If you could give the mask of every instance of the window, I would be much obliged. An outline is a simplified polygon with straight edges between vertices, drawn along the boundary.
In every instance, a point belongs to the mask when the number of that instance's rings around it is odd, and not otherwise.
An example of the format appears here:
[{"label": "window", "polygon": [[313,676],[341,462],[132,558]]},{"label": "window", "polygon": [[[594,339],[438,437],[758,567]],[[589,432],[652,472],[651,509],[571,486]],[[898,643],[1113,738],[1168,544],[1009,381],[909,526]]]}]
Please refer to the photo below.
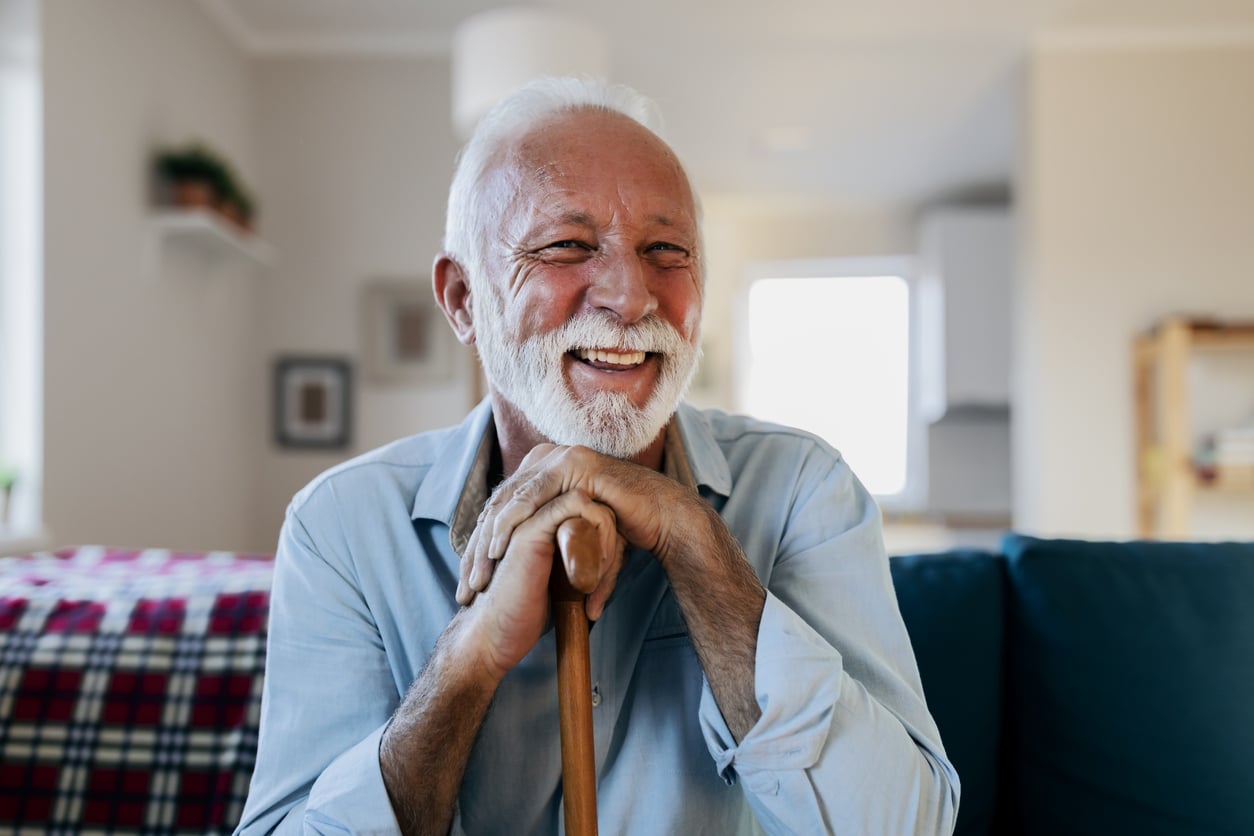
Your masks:
[{"label": "window", "polygon": [[40,271],[41,209],[40,94],[36,32],[36,4],[31,0],[0,0],[6,27],[0,34],[0,145],[0,468],[16,474],[16,482],[6,510],[7,523],[0,525],[0,542],[38,535],[40,518],[41,424],[41,334]]},{"label": "window", "polygon": [[741,373],[738,408],[757,417],[795,426],[817,434],[839,449],[863,483],[886,507],[909,508],[922,506],[925,490],[924,424],[918,417],[914,328],[911,260],[907,259],[860,259],[813,262],[789,262],[755,266],[747,290],[742,321],[747,353],[736,366]]}]

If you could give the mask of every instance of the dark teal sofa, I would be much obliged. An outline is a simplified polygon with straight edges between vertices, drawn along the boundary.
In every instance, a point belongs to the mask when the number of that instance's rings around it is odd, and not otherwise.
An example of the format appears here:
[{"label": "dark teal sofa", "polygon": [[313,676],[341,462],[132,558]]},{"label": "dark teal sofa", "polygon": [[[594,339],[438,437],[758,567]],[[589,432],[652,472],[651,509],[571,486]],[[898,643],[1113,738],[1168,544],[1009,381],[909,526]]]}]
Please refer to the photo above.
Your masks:
[{"label": "dark teal sofa", "polygon": [[1025,836],[1254,834],[1254,543],[1114,543],[1038,539],[1011,534],[1004,539],[1001,553],[962,551],[891,558],[890,564],[900,606],[915,649],[926,696],[963,786],[957,834],[1021,834]]}]

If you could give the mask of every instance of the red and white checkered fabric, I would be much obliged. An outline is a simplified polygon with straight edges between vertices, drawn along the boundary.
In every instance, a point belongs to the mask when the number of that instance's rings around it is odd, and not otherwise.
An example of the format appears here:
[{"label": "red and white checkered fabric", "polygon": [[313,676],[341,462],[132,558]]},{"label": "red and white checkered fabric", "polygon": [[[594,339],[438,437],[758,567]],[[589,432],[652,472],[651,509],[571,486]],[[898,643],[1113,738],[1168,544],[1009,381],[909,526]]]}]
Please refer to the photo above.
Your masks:
[{"label": "red and white checkered fabric", "polygon": [[272,567],[270,558],[227,553],[185,554],[161,550],[129,551],[86,547],[0,560],[0,833],[200,834],[230,833],[240,816],[254,762],[264,666],[265,638]]}]

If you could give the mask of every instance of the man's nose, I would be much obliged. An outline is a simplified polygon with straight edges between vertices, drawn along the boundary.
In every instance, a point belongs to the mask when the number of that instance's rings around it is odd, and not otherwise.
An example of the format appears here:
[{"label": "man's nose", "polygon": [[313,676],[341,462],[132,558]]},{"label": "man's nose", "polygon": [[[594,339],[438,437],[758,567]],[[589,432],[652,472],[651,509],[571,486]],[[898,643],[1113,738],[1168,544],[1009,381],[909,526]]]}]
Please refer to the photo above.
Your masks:
[{"label": "man's nose", "polygon": [[658,307],[658,301],[649,284],[648,269],[636,252],[614,259],[598,272],[587,292],[587,301],[592,307],[614,313],[623,322],[635,322],[656,311]]}]

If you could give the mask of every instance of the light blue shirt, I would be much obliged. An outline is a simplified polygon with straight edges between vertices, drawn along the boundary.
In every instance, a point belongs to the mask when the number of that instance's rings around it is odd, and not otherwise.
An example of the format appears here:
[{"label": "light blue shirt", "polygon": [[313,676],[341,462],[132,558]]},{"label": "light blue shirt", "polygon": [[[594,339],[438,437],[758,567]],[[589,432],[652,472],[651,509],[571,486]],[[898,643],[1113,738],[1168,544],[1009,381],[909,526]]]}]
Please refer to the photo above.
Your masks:
[{"label": "light blue shirt", "polygon": [[[667,456],[684,460],[667,471],[694,485],[719,512],[768,590],[757,642],[755,687],[762,717],[738,745],[728,730],[703,674],[666,576],[649,554],[630,552],[608,607],[590,634],[600,833],[605,834],[932,834],[952,831],[959,786],[925,703],[912,651],[893,593],[877,507],[837,452],[804,432],[683,405],[672,423]],[[259,753],[240,832],[397,833],[377,757],[382,730],[454,613],[459,556],[450,539],[463,539],[486,492],[486,447],[496,441],[486,400],[458,427],[404,439],[334,468],[303,489],[289,507],[276,558]],[[551,834],[563,832],[555,652],[551,630],[501,684],[479,734],[462,783],[453,830],[455,834]]]}]

